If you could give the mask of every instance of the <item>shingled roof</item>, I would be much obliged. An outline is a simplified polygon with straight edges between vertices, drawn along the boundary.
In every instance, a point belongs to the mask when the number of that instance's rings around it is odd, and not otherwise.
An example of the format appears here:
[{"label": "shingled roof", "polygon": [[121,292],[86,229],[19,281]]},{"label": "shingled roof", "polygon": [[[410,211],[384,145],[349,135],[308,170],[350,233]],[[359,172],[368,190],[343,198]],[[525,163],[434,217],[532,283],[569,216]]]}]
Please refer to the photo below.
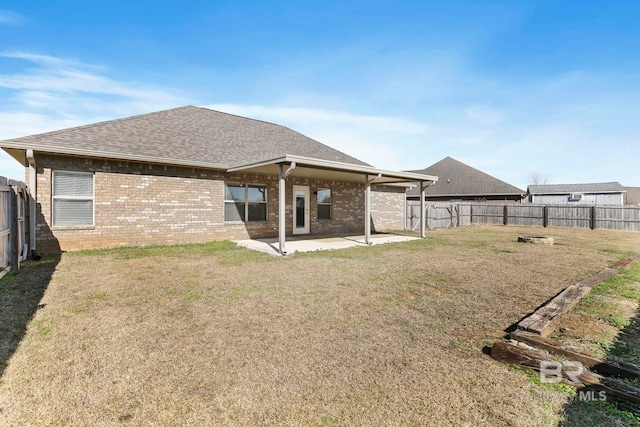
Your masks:
[{"label": "shingled roof", "polygon": [[604,183],[569,184],[532,185],[528,186],[528,192],[531,194],[559,194],[582,193],[619,193],[626,192],[626,188],[617,182],[608,182]]},{"label": "shingled roof", "polygon": [[[476,197],[480,198],[488,196],[520,196],[526,192],[518,188],[454,159],[450,157],[446,157],[438,162],[424,169],[420,170],[408,171],[421,174],[438,176],[439,180],[433,185],[427,188],[425,192],[427,196],[449,197],[453,198],[458,197]],[[408,196],[419,196],[419,188],[414,188],[407,193]]]},{"label": "shingled roof", "polygon": [[177,108],[45,133],[2,141],[0,145],[7,148],[28,149],[45,152],[86,155],[109,158],[135,160],[154,159],[160,162],[197,165],[224,168],[290,155],[294,155],[357,165],[370,166],[366,163],[283,126],[194,106],[185,106]]}]

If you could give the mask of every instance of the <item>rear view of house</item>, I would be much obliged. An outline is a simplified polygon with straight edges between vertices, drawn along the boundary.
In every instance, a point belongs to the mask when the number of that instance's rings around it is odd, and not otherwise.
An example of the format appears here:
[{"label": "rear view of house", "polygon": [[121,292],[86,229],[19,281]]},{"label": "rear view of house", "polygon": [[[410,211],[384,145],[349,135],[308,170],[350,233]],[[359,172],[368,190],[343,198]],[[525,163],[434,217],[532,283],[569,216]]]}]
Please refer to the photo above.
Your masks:
[{"label": "rear view of house", "polygon": [[404,202],[406,183],[417,182],[424,188],[438,179],[424,174],[381,170],[283,126],[192,106],[179,108],[3,141],[0,146],[26,168],[26,182],[35,201],[30,217],[36,228],[38,251],[49,251],[160,244],[173,244],[280,236],[280,253],[284,253],[285,236],[297,234],[330,234],[365,233],[368,239],[372,227],[376,230],[402,228],[404,224]]}]

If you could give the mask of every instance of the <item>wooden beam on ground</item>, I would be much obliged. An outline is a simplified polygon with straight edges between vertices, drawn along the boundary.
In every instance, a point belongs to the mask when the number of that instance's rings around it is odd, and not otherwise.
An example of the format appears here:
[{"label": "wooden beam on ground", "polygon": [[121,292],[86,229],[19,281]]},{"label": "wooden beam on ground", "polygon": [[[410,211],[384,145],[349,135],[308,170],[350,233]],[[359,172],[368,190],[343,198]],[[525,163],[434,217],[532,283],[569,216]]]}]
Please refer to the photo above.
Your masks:
[{"label": "wooden beam on ground", "polygon": [[553,354],[561,356],[573,361],[580,361],[584,366],[604,375],[611,375],[631,379],[640,379],[640,368],[634,365],[625,363],[619,363],[608,361],[603,361],[592,356],[567,350],[561,347],[554,341],[526,331],[516,331],[509,334],[510,338],[547,351]]},{"label": "wooden beam on ground", "polygon": [[518,323],[518,329],[534,333],[544,337],[548,336],[552,331],[560,316],[570,310],[586,295],[590,292],[592,287],[617,274],[618,268],[606,268],[588,278],[569,286],[559,294],[529,316],[525,318]]},{"label": "wooden beam on ground", "polygon": [[[619,380],[611,378],[606,378],[585,369],[579,375],[574,371],[568,371],[562,368],[561,372],[562,376],[561,382],[579,388],[586,388],[598,390],[606,392],[607,399],[614,398],[623,401],[630,402],[637,405],[640,404],[640,389],[628,385]],[[504,342],[496,342],[491,349],[491,357],[501,362],[511,365],[515,365],[527,370],[539,373],[541,370],[541,362],[549,362],[549,360],[531,350],[523,348]],[[575,378],[579,382],[574,382]]]}]

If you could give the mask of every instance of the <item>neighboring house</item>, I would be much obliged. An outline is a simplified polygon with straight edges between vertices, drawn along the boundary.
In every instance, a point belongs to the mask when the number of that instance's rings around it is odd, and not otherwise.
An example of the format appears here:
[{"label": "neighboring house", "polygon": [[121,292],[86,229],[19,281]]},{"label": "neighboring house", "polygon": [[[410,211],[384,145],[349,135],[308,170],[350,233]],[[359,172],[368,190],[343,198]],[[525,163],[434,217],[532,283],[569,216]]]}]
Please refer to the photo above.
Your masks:
[{"label": "neighboring house", "polygon": [[530,185],[528,188],[528,201],[532,203],[549,204],[586,204],[609,205],[622,205],[624,202],[624,196],[627,190],[622,185],[617,182],[609,182],[605,183],[573,184],[537,185]]},{"label": "neighboring house", "polygon": [[[26,181],[35,201],[29,218],[36,228],[38,250],[42,252],[123,246],[194,243],[214,240],[271,237],[279,236],[280,252],[284,253],[285,235],[364,233],[368,240],[371,230],[402,229],[404,225],[404,183],[419,181],[426,185],[436,181],[436,177],[413,173],[381,170],[283,126],[192,106],[163,111],[3,141],[0,146],[26,167]],[[31,249],[37,242],[32,237]]]},{"label": "neighboring house", "polygon": [[628,205],[640,205],[640,187],[624,187],[627,191],[625,195],[625,204]]},{"label": "neighboring house", "polygon": [[[450,157],[446,157],[438,162],[422,170],[408,171],[414,173],[438,176],[439,180],[425,190],[425,194],[428,201],[449,202],[474,201],[499,202],[520,202],[525,196],[525,192],[518,188],[465,164]],[[419,200],[419,190],[415,188],[407,192],[407,200]]]}]

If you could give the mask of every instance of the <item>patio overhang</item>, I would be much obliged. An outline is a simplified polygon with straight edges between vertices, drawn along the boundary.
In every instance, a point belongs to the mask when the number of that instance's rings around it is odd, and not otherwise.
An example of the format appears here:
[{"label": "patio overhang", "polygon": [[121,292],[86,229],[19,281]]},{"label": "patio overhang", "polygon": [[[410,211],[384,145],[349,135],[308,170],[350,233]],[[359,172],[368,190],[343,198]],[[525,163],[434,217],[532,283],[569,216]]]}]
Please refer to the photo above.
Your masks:
[{"label": "patio overhang", "polygon": [[438,177],[408,172],[384,170],[369,166],[351,164],[325,160],[292,155],[286,155],[278,158],[230,167],[227,172],[245,172],[267,174],[278,174],[280,165],[288,165],[295,163],[296,167],[290,176],[320,179],[336,180],[354,182],[362,182],[364,176],[379,176],[375,184],[404,184],[408,187],[414,186],[416,182],[424,181],[433,183],[437,181]]},{"label": "patio overhang", "polygon": [[286,178],[290,176],[306,178],[363,183],[365,187],[365,229],[364,240],[366,244],[371,244],[371,188],[372,184],[394,186],[413,187],[417,184],[422,195],[421,224],[421,237],[425,238],[424,197],[424,189],[438,181],[437,176],[425,175],[411,172],[393,171],[378,169],[370,166],[351,164],[293,155],[286,155],[281,157],[230,167],[226,172],[240,172],[277,175],[279,179],[278,213],[279,217],[278,227],[279,243],[279,251],[281,255],[286,255],[285,244],[285,186]]}]

